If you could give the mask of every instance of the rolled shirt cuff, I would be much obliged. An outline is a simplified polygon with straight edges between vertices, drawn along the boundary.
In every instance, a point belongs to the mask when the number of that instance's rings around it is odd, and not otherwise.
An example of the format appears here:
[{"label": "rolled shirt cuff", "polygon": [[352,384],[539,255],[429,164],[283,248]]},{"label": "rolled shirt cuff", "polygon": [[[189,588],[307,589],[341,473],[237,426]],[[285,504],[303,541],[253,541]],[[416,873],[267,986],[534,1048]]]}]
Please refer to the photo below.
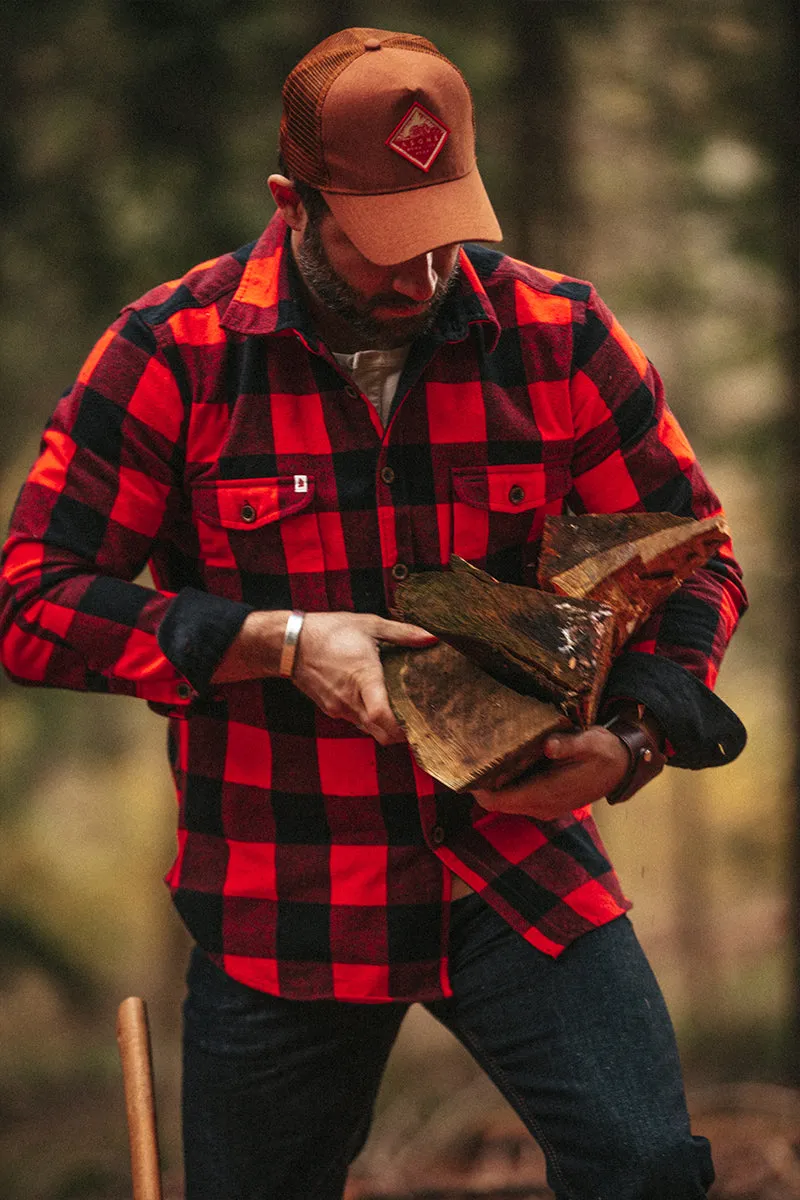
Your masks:
[{"label": "rolled shirt cuff", "polygon": [[673,752],[668,761],[670,765],[690,769],[718,766],[733,761],[744,748],[747,736],[745,728],[734,712],[693,674],[678,664],[661,656],[637,652],[625,652],[613,664],[603,695],[600,709],[612,699],[624,697],[643,703],[658,721]]},{"label": "rolled shirt cuff", "polygon": [[191,685],[195,692],[200,696],[209,691],[213,674],[250,612],[254,611],[253,606],[191,588],[185,588],[180,591],[170,606],[157,631],[157,641],[164,655]]}]

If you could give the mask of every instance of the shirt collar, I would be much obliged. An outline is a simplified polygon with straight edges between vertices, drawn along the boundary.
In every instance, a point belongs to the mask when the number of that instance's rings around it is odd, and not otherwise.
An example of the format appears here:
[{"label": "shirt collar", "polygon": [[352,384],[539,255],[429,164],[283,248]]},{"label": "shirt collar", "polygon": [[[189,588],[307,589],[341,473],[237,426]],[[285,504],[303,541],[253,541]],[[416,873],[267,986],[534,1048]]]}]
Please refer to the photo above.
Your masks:
[{"label": "shirt collar", "polygon": [[[319,344],[304,303],[290,244],[290,231],[280,214],[276,213],[251,251],[238,287],[221,323],[226,330],[249,335],[262,335],[295,333],[315,352]],[[431,334],[440,342],[456,342],[466,339],[471,324],[484,323],[490,350],[496,344],[500,329],[495,311],[464,249],[459,254],[460,273],[456,286],[443,305]]]}]

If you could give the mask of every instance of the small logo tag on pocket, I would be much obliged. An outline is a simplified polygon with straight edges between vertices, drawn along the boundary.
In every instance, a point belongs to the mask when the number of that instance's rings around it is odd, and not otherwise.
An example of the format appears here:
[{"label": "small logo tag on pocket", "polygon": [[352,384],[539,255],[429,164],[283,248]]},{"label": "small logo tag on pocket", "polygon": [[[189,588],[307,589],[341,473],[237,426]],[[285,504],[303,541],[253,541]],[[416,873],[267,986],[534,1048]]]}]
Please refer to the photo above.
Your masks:
[{"label": "small logo tag on pocket", "polygon": [[295,493],[304,493],[308,492],[308,479],[307,475],[301,474],[296,474],[294,477],[294,489]]}]

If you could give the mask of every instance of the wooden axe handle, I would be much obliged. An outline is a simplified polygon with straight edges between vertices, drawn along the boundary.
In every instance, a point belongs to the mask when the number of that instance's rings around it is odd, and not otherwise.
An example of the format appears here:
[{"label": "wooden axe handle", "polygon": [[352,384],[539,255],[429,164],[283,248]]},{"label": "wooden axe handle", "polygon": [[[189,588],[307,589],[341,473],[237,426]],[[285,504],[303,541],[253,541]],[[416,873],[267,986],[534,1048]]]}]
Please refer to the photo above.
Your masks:
[{"label": "wooden axe handle", "polygon": [[120,1004],[118,1011],[116,1032],[122,1066],[129,1137],[134,1200],[162,1200],[150,1037],[146,1005],[142,999],[130,996]]}]

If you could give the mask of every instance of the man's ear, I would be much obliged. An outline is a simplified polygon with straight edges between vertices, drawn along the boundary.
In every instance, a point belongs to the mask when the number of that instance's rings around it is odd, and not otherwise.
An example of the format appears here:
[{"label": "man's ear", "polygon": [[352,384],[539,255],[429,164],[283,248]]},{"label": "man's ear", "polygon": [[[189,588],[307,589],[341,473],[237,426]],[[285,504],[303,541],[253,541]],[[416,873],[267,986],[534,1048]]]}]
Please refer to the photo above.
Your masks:
[{"label": "man's ear", "polygon": [[289,227],[298,232],[303,232],[307,221],[307,214],[302,202],[291,180],[280,174],[271,174],[267,181],[274,200],[278,209]]}]

